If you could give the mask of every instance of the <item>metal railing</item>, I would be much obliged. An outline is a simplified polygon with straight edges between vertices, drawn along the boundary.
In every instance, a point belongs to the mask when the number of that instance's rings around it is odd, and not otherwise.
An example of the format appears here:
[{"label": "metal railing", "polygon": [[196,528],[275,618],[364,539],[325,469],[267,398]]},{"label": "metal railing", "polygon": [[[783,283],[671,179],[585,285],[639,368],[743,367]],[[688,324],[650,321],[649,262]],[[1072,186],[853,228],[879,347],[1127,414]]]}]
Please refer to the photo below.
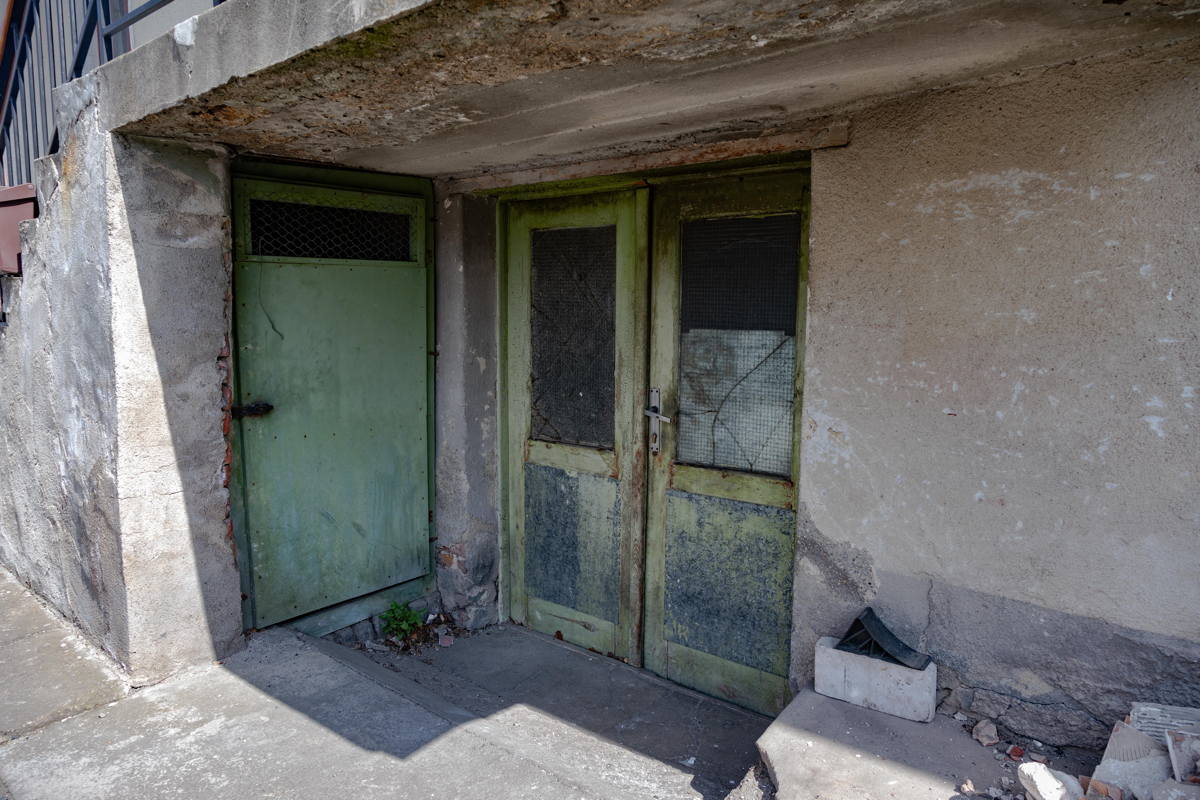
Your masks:
[{"label": "metal railing", "polygon": [[[4,86],[0,102],[0,181],[9,186],[32,181],[34,160],[58,150],[58,137],[53,106],[52,89],[131,49],[134,27],[176,0],[149,0],[129,10],[127,0],[8,0],[8,13],[3,32],[3,52],[0,56],[0,85]],[[224,0],[204,0],[204,5],[218,5]],[[114,5],[119,16],[113,20]]]}]

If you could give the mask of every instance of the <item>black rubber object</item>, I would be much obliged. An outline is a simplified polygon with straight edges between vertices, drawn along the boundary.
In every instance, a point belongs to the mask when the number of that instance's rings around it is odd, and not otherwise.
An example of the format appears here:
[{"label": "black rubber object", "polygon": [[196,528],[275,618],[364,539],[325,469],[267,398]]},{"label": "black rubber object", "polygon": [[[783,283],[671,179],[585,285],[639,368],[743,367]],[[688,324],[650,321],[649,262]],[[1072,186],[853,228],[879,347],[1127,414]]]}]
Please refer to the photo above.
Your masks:
[{"label": "black rubber object", "polygon": [[929,655],[916,651],[903,642],[885,625],[872,608],[867,607],[855,620],[835,648],[843,651],[875,658],[917,670],[924,670],[932,660]]}]

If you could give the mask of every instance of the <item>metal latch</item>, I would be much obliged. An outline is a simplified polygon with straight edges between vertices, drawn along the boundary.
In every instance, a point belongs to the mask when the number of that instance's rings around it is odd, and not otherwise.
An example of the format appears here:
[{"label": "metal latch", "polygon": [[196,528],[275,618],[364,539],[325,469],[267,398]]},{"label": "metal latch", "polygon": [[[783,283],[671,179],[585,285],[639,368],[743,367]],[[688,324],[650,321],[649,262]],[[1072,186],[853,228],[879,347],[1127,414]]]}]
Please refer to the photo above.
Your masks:
[{"label": "metal latch", "polygon": [[650,419],[649,428],[649,449],[651,454],[658,454],[660,450],[660,444],[661,422],[671,423],[670,418],[661,414],[661,392],[659,388],[650,388],[649,393],[649,407],[642,412]]},{"label": "metal latch", "polygon": [[242,406],[235,406],[231,408],[231,416],[235,419],[239,419],[247,417],[258,417],[263,416],[272,411],[274,407],[272,404],[261,401]]}]

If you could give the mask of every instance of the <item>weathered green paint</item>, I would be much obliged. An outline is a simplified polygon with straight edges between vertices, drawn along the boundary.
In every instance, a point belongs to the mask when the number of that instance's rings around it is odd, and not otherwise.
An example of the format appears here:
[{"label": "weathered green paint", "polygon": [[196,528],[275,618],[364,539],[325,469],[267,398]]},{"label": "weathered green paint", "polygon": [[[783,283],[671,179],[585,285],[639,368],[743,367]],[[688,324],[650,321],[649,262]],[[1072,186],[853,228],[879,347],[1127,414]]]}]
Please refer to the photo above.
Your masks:
[{"label": "weathered green paint", "polygon": [[534,463],[566,470],[604,475],[616,474],[616,452],[581,446],[533,440],[529,440],[526,445],[527,449],[526,459],[528,463]]},{"label": "weathered green paint", "polygon": [[[613,653],[679,682],[770,714],[779,711],[787,701],[787,646],[795,523],[793,512],[798,473],[807,242],[807,163],[793,159],[790,163],[750,164],[719,180],[712,180],[712,168],[549,184],[505,191],[497,224],[501,270],[501,346],[508,359],[501,378],[502,480],[506,488],[501,511],[506,532],[504,608],[513,619],[606,653],[609,632],[603,619],[529,595],[526,577],[526,469],[529,464],[618,479],[620,488],[620,622],[612,631]],[[675,440],[673,425],[663,425],[662,452],[647,463],[643,409],[648,385],[663,388],[665,413],[672,415],[678,398],[679,230],[684,220],[716,216],[756,216],[802,211],[802,249],[796,266],[800,271],[793,467],[788,479],[673,463]],[[592,226],[618,224],[622,258],[633,257],[618,267],[616,448],[610,452],[529,440],[529,233],[540,227]],[[690,569],[704,581],[727,588],[726,597],[760,598],[776,616],[768,653],[758,653],[757,667],[737,660],[742,636],[723,618],[728,635],[715,641],[695,625],[706,609],[679,607],[687,594],[674,593],[670,620],[667,605],[668,552],[673,545],[676,558],[670,566],[684,566],[683,551],[692,557]],[[761,557],[753,577],[730,568],[746,539],[757,539]],[[707,537],[713,558],[705,560],[688,538]],[[654,283],[646,281],[652,227]],[[653,211],[650,189],[627,190],[633,186],[653,186]]]},{"label": "weathered green paint", "polygon": [[[420,577],[429,572],[429,281],[426,269],[425,200],[363,191],[325,189],[240,178],[235,184],[235,302],[237,402],[269,401],[276,409],[267,416],[241,420],[238,438],[241,518],[253,599],[253,626],[262,627]],[[397,212],[411,215],[411,262],[395,262],[260,258],[248,255],[248,204],[251,197]]]},{"label": "weathered green paint", "polygon": [[671,642],[666,642],[664,646],[665,656],[677,675],[688,676],[686,681],[675,678],[671,678],[690,687],[714,696],[721,697],[739,705],[773,716],[782,711],[791,698],[791,692],[786,679]]},{"label": "weathered green paint", "polygon": [[675,464],[672,470],[670,488],[690,493],[743,501],[765,506],[771,506],[788,509],[793,508],[796,488],[790,480],[781,479],[735,471],[701,467],[683,464]]},{"label": "weathered green paint", "polygon": [[[727,587],[728,608],[734,609],[749,587],[739,585],[751,579],[728,566],[736,562],[724,558],[727,574],[721,574],[721,559],[695,559],[684,534],[699,536],[701,531],[720,532],[736,544],[738,531],[756,531],[760,526],[779,531],[781,510],[794,507],[798,470],[798,451],[801,369],[796,370],[796,410],[791,480],[676,464],[676,426],[664,425],[661,452],[650,461],[646,542],[645,663],[648,668],[679,683],[727,697],[745,706],[769,713],[778,712],[781,684],[786,698],[787,644],[772,653],[771,671],[753,668],[727,657],[746,646],[731,628],[726,642],[680,632],[679,593],[672,595],[667,579],[680,565],[668,560],[681,559],[683,564],[709,562],[703,581]],[[655,189],[653,216],[654,237],[650,382],[662,390],[664,412],[672,417],[678,408],[680,241],[681,225],[688,220],[727,216],[753,216],[803,211],[808,176],[801,171],[767,175],[746,175],[711,181],[675,183]],[[766,583],[770,602],[783,606],[776,611],[790,617],[794,521],[787,527],[788,547],[778,540],[773,550],[781,561],[755,580]],[[672,489],[739,503],[738,523],[703,514],[697,502],[668,501]],[[797,333],[798,364],[801,360],[805,292],[802,253],[796,255],[801,278]],[[680,636],[709,648],[707,652],[691,647],[681,650]],[[668,620],[668,602],[675,603],[675,611]]]},{"label": "weathered green paint", "polygon": [[617,625],[612,622],[589,615],[576,609],[563,606],[531,596],[528,600],[527,624],[536,630],[561,634],[563,639],[606,655],[615,653],[617,646]]},{"label": "weathered green paint", "polygon": [[791,621],[792,567],[796,513],[734,500],[670,491],[667,497],[667,525],[665,554],[664,637],[670,641],[783,678],[787,675]]},{"label": "weathered green paint", "polygon": [[287,626],[309,635],[319,637],[377,615],[389,609],[393,602],[404,605],[420,598],[428,592],[427,581],[423,576],[335,606],[308,614],[290,621]]},{"label": "weathered green paint", "polygon": [[619,613],[619,552],[621,499],[619,481],[609,477],[568,471],[536,464],[525,464],[525,565],[526,587],[529,595],[615,623]]},{"label": "weathered green paint", "polygon": [[[582,619],[583,609],[570,608],[560,614],[546,612],[527,575],[530,539],[528,527],[527,463],[593,475],[608,475],[617,494],[611,499],[603,482],[581,480],[578,506],[585,515],[604,517],[606,524],[615,521],[620,555],[614,568],[619,601],[610,646],[596,648],[637,663],[639,658],[642,568],[640,553],[644,511],[643,486],[644,457],[640,405],[643,397],[646,343],[646,230],[644,190],[503,205],[504,330],[507,361],[503,384],[506,499],[504,513],[508,534],[507,565],[510,583],[506,594],[508,613],[515,620],[594,648],[596,632],[581,624],[564,626],[561,618]],[[616,273],[614,444],[612,450],[539,442],[530,439],[530,319],[531,235],[536,229],[617,226]],[[605,621],[593,616],[590,625]],[[580,525],[596,525],[595,519]]]}]

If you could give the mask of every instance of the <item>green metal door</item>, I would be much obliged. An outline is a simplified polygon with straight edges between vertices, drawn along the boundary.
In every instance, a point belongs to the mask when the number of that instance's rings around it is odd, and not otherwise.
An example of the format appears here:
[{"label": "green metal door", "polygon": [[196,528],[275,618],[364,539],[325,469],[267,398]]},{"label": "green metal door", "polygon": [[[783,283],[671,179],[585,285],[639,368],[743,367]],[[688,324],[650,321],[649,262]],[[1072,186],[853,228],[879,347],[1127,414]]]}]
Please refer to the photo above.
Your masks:
[{"label": "green metal door", "polygon": [[511,617],[536,629],[638,664],[640,656],[644,458],[641,417],[646,351],[646,192],[637,191],[512,204],[506,211],[508,364],[506,372],[510,583],[508,600]]},{"label": "green metal door", "polygon": [[427,280],[423,199],[241,179],[235,182],[236,230],[234,289],[236,350],[235,415],[238,431],[241,513],[248,543],[253,626],[264,627],[422,576],[428,572],[429,469],[427,355]]},{"label": "green metal door", "polygon": [[662,426],[661,450],[650,458],[646,557],[645,664],[650,670],[680,683],[766,713],[777,713],[787,704],[792,595],[804,308],[805,176],[798,172],[665,187],[655,194],[650,382],[661,391],[663,412],[673,420]]},{"label": "green metal door", "polygon": [[[675,181],[632,192],[510,203],[505,211],[508,357],[506,396],[510,614],[516,621],[647,668],[677,682],[764,712],[776,713],[787,703],[803,323],[806,175],[798,171],[693,182]],[[657,389],[661,414],[657,438],[650,429],[651,389]]]}]

